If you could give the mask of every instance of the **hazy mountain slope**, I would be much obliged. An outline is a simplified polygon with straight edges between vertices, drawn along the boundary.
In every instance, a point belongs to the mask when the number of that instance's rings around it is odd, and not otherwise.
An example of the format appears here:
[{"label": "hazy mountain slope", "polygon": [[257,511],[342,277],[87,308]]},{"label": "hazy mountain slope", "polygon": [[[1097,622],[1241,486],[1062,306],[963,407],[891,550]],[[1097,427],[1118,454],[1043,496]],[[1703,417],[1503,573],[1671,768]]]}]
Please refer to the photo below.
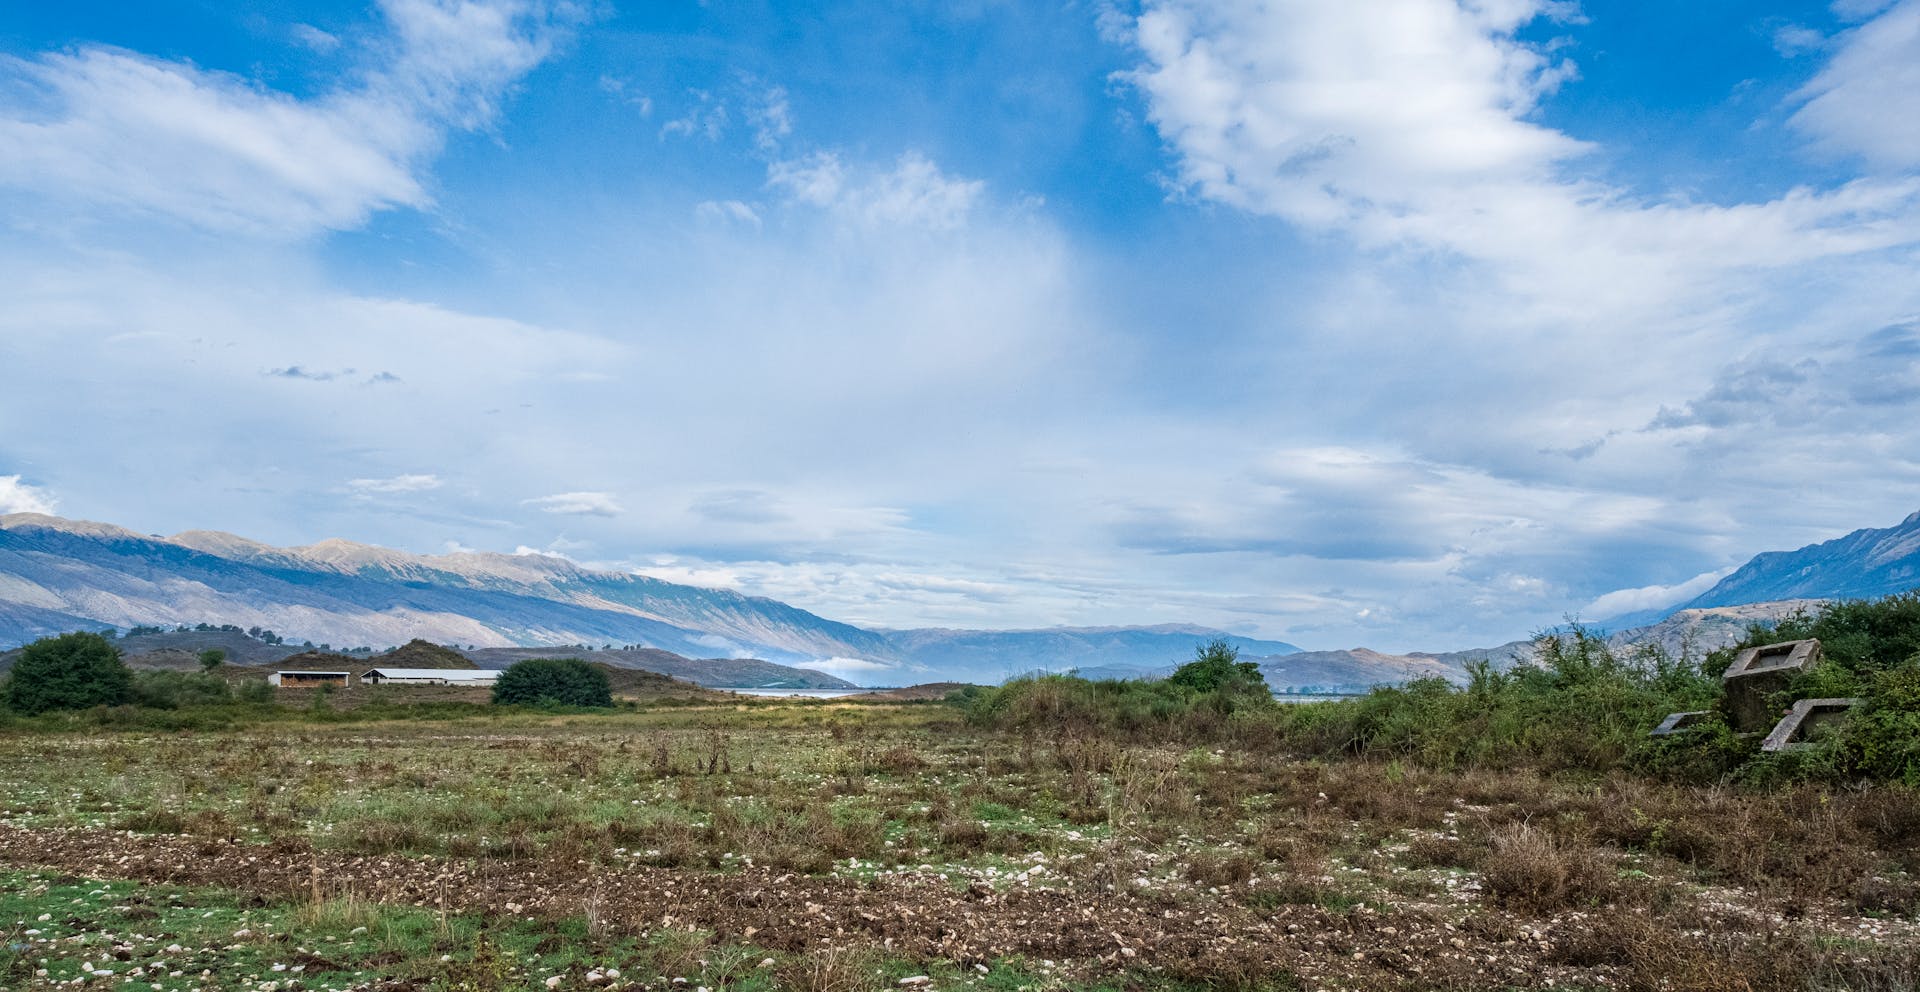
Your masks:
[{"label": "hazy mountain slope", "polygon": [[1920,588],[1920,512],[1916,512],[1892,528],[1859,530],[1837,539],[1790,551],[1762,553],[1680,608],[1687,609],[1806,599],[1872,598]]},{"label": "hazy mountain slope", "polygon": [[379,582],[498,593],[545,600],[658,621],[703,635],[697,643],[708,652],[770,647],[796,657],[891,657],[891,649],[883,637],[851,625],[832,621],[778,601],[725,590],[680,585],[649,577],[588,569],[553,556],[474,553],[422,556],[335,539],[299,548],[279,549],[220,532],[196,531],[175,536],[173,542],[270,568],[307,570],[320,567]]},{"label": "hazy mountain slope", "polygon": [[1054,628],[1035,630],[993,631],[938,629],[895,630],[883,632],[890,643],[917,665],[949,677],[995,684],[1013,675],[1034,670],[1058,671],[1095,669],[1156,671],[1192,660],[1197,646],[1223,636],[1245,655],[1279,655],[1300,650],[1288,643],[1231,636],[1206,628],[1178,625],[1129,628]]},{"label": "hazy mountain slope", "polygon": [[1294,653],[1277,657],[1254,658],[1269,686],[1277,691],[1300,691],[1312,689],[1327,691],[1359,691],[1381,684],[1402,683],[1415,678],[1433,676],[1456,679],[1463,673],[1461,668],[1427,655],[1392,655],[1361,648],[1345,650]]},{"label": "hazy mountain slope", "polygon": [[[196,530],[165,539],[103,524],[32,514],[0,515],[0,646],[70,629],[211,623],[268,628],[291,640],[350,647],[381,647],[418,638],[441,644],[487,647],[563,645],[642,645],[690,658],[730,655],[789,664],[849,658],[875,682],[907,682],[938,678],[995,681],[1016,670],[1104,666],[1159,668],[1189,660],[1196,646],[1222,634],[1205,628],[1179,626],[991,631],[933,629],[872,631],[827,619],[775,600],[590,569],[560,558],[469,553],[425,556],[337,540],[281,549],[230,534]],[[1248,655],[1274,655],[1296,650],[1285,642],[1229,637]]]},{"label": "hazy mountain slope", "polygon": [[1614,632],[1609,638],[1609,645],[1618,651],[1645,645],[1657,646],[1676,658],[1686,654],[1696,658],[1744,640],[1750,627],[1756,623],[1770,626],[1773,622],[1796,613],[1815,611],[1823,601],[1812,599],[1796,599],[1783,601],[1678,610],[1655,624]]},{"label": "hazy mountain slope", "polygon": [[[43,608],[21,603],[0,601],[0,631],[9,636],[0,636],[0,645],[25,642],[56,634],[78,630],[97,629],[108,625],[73,613]],[[5,568],[5,563],[0,561],[0,568]]]},{"label": "hazy mountain slope", "polygon": [[582,650],[575,648],[484,648],[461,652],[480,668],[503,669],[518,661],[534,658],[573,657],[617,668],[650,671],[708,687],[725,688],[788,688],[823,689],[856,688],[853,683],[817,671],[780,665],[757,659],[692,659],[654,649]]},{"label": "hazy mountain slope", "polygon": [[[340,565],[287,552],[255,552],[238,559],[118,529],[18,514],[0,518],[0,573],[11,577],[10,587],[64,608],[57,611],[84,619],[83,626],[215,622],[271,628],[288,637],[348,645],[396,644],[418,637],[436,642],[493,645],[587,642],[645,643],[692,655],[710,652],[713,635],[644,616],[544,598],[498,584],[435,585],[431,568],[340,570]],[[7,628],[8,641],[23,637]]]}]

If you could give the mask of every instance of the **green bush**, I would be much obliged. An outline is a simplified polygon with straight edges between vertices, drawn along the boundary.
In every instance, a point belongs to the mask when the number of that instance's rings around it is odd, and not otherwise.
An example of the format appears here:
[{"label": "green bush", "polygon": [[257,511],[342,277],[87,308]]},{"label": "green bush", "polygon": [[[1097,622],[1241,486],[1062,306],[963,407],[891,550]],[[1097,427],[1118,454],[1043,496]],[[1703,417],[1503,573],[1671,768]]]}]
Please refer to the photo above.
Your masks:
[{"label": "green bush", "polygon": [[592,707],[611,707],[613,703],[610,685],[605,673],[577,658],[559,659],[530,659],[516,663],[503,672],[494,685],[492,699],[495,704],[550,705]]},{"label": "green bush", "polygon": [[131,701],[133,693],[131,672],[122,661],[119,650],[107,638],[95,633],[71,633],[39,640],[26,647],[16,662],[4,687],[0,687],[0,702],[15,712],[30,715],[56,710],[82,709],[100,705],[115,706]]},{"label": "green bush", "polygon": [[1184,664],[1165,680],[1168,684],[1200,693],[1220,693],[1232,695],[1255,694],[1262,697],[1270,696],[1270,691],[1256,663],[1238,661],[1238,651],[1224,639],[1218,639],[1197,649],[1195,660]]},{"label": "green bush", "polygon": [[[1899,781],[1920,788],[1920,590],[1871,600],[1838,601],[1785,618],[1772,626],[1754,625],[1744,640],[1709,657],[1708,671],[1722,672],[1740,650],[1786,641],[1814,638],[1822,643],[1822,662],[1796,678],[1776,701],[1783,707],[1794,698],[1860,697],[1863,703],[1841,720],[1820,728],[1806,746],[1772,754],[1748,753],[1750,760],[1734,769],[1734,777],[1749,784],[1764,785],[1801,780],[1844,782],[1872,779]],[[1696,739],[1691,732],[1674,741],[1678,747]]]},{"label": "green bush", "polygon": [[1920,590],[1871,600],[1851,600],[1828,603],[1813,612],[1792,615],[1769,627],[1755,625],[1741,643],[1713,655],[1708,669],[1718,675],[1741,649],[1812,637],[1822,642],[1823,668],[1842,670],[1863,678],[1898,667],[1920,653]]},{"label": "green bush", "polygon": [[226,680],[211,675],[170,671],[139,672],[133,679],[132,701],[137,705],[161,709],[178,709],[184,707],[225,704],[233,699],[233,692]]},{"label": "green bush", "polygon": [[1920,653],[1900,666],[1874,675],[1868,688],[1864,707],[1840,726],[1839,745],[1848,756],[1851,769],[1868,777],[1899,781],[1909,786],[1920,787]]},{"label": "green bush", "polygon": [[1551,769],[1605,769],[1640,763],[1645,733],[1670,711],[1704,708],[1718,687],[1694,665],[1653,650],[1624,658],[1614,654],[1599,635],[1576,624],[1565,632],[1550,632],[1535,639],[1535,662],[1500,671],[1485,663],[1470,666],[1464,687],[1434,676],[1398,686],[1380,687],[1357,699],[1284,707],[1279,736],[1294,749],[1317,754],[1346,754],[1403,758],[1434,768],[1535,766]]},{"label": "green bush", "polygon": [[1238,662],[1236,650],[1222,640],[1197,648],[1195,658],[1166,679],[1155,681],[1113,680],[1092,681],[1069,675],[1050,675],[1018,679],[997,687],[968,691],[955,699],[976,725],[1034,732],[1100,734],[1145,740],[1204,741],[1229,740],[1244,744],[1270,738],[1274,711],[1279,710],[1254,662]]}]

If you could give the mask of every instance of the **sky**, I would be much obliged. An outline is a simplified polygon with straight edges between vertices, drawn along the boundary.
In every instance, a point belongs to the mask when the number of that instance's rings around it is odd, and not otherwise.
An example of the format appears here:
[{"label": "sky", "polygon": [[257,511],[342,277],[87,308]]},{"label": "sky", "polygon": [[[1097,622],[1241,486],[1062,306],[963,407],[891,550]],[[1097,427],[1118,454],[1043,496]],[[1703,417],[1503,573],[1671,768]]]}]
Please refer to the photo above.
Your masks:
[{"label": "sky", "polygon": [[1502,643],[1574,616],[1595,619],[1684,601],[1751,556],[1897,522],[1920,504],[1920,0],[1651,4],[1518,0],[762,3],[577,0],[102,1],[0,8],[0,512],[50,512],[162,534],[212,528],[288,546],[337,537],[428,553],[465,549],[542,554],[777,598],[836,619],[877,626],[1023,627],[1188,622],[1315,647],[1446,650]]}]

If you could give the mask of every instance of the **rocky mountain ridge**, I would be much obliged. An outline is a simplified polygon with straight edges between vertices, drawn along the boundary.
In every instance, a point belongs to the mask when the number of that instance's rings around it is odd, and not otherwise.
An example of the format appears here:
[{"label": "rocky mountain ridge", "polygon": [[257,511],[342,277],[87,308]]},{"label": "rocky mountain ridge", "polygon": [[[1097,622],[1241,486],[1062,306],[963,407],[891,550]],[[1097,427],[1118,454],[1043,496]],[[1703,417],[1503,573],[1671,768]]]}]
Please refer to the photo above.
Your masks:
[{"label": "rocky mountain ridge", "polygon": [[[1198,627],[1083,628],[1017,631],[870,630],[831,620],[775,600],[585,567],[556,556],[474,553],[418,555],[340,540],[282,549],[219,531],[190,531],[171,537],[144,535],[112,525],[32,514],[0,515],[0,647],[72,629],[210,623],[270,629],[287,638],[326,644],[379,647],[417,639],[472,649],[589,645],[654,648],[688,659],[722,656],[848,672],[876,684],[925,682],[930,676],[991,682],[1032,663],[1164,664],[1189,658],[1196,643],[1226,634]],[[1294,650],[1284,642],[1228,637],[1242,649],[1264,654]]]}]

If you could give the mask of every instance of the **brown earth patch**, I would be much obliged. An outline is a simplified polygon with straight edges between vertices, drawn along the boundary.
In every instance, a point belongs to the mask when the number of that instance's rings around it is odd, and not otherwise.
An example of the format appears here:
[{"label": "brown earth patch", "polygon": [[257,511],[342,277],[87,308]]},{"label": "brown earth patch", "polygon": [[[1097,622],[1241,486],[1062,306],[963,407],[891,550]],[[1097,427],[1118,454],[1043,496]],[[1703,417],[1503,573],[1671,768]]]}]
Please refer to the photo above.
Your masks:
[{"label": "brown earth patch", "polygon": [[[590,917],[614,932],[642,933],[664,927],[694,927],[770,949],[794,953],[867,944],[910,959],[984,963],[1015,956],[1052,961],[1082,975],[1144,969],[1221,985],[1289,974],[1311,987],[1370,989],[1565,986],[1658,987],[1647,961],[1595,948],[1603,938],[1576,912],[1547,921],[1483,906],[1457,925],[1438,914],[1416,911],[1333,910],[1294,903],[1261,910],[1224,900],[1179,902],[1147,895],[954,885],[920,874],[887,875],[870,882],[751,869],[729,874],[545,860],[461,861],[343,854],[284,839],[267,846],[93,829],[26,829],[0,823],[0,863],[62,870],[84,876],[221,888],[290,899],[345,895],[386,903],[521,917]],[[1667,937],[1691,968],[1712,967],[1731,979],[1778,962],[1790,944],[1801,965],[1831,970],[1837,962],[1804,958],[1805,936],[1775,932],[1759,938],[1719,932],[1696,940],[1675,931]],[[1890,960],[1910,967],[1913,949],[1885,948],[1839,965],[1877,969]]]}]

